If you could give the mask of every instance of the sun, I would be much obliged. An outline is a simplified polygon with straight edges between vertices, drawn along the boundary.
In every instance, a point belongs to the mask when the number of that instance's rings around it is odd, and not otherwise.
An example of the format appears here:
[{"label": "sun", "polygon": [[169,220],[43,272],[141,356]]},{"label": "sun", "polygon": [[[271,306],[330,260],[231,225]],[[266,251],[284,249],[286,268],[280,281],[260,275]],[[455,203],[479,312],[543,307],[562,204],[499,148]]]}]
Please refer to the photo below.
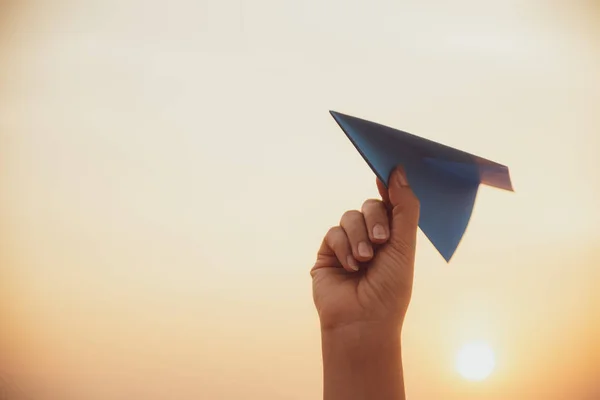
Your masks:
[{"label": "sun", "polygon": [[484,342],[472,342],[463,346],[459,351],[456,360],[456,367],[458,372],[466,379],[473,381],[481,381],[485,379],[493,372],[495,365],[495,356],[491,347]]}]

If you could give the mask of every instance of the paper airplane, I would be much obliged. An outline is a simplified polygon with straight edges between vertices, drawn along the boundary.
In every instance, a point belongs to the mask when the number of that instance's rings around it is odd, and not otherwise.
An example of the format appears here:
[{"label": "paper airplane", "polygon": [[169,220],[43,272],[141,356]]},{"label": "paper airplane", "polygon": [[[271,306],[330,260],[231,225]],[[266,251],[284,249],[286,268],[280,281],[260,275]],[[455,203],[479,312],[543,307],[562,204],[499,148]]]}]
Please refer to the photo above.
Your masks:
[{"label": "paper airplane", "polygon": [[513,191],[508,167],[494,162],[412,134],[358,118],[330,111],[335,120],[380,180],[387,185],[391,172],[399,165],[403,166],[412,189],[420,202],[420,212],[419,227],[448,263],[455,252],[464,234],[470,219],[479,185],[483,184],[506,190]]}]

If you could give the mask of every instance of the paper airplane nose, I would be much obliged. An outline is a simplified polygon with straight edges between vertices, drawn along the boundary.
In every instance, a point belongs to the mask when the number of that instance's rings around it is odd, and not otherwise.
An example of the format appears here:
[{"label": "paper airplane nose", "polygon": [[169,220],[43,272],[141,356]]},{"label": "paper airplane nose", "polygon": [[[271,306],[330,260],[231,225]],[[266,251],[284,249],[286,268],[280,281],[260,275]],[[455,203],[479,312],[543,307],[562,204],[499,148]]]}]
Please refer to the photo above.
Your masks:
[{"label": "paper airplane nose", "polygon": [[358,118],[330,111],[335,120],[373,171],[386,186],[393,170],[400,164],[404,167],[410,185],[420,204],[420,212],[419,227],[448,263],[452,258],[467,228],[472,212],[480,183],[511,191],[513,190],[508,167],[412,134]]}]

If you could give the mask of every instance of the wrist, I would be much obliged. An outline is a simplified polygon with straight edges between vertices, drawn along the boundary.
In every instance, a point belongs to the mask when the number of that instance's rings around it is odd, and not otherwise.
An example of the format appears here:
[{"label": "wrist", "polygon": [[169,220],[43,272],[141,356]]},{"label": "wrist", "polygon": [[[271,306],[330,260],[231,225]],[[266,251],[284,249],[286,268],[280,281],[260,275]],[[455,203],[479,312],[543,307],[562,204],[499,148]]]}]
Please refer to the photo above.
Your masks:
[{"label": "wrist", "polygon": [[402,325],[397,323],[381,322],[357,322],[336,327],[321,328],[321,332],[323,349],[324,353],[329,350],[340,349],[350,351],[360,357],[362,353],[375,355],[376,352],[389,350],[389,347],[400,348],[400,344]]},{"label": "wrist", "polygon": [[365,399],[376,398],[381,400],[404,399],[404,385],[402,376],[401,345],[401,324],[377,323],[370,323],[350,324],[331,329],[322,330],[322,342],[324,377],[324,399]]},{"label": "wrist", "polygon": [[358,321],[349,323],[332,325],[330,324],[321,324],[321,332],[322,336],[328,336],[343,337],[348,339],[357,338],[368,339],[372,337],[382,336],[397,335],[401,334],[403,324],[395,320],[390,321]]},{"label": "wrist", "polygon": [[404,319],[404,315],[389,315],[384,318],[369,320],[356,320],[352,322],[347,322],[333,321],[321,318],[320,321],[320,326],[322,335],[351,336],[361,335],[365,336],[395,334],[400,334],[402,330]]}]

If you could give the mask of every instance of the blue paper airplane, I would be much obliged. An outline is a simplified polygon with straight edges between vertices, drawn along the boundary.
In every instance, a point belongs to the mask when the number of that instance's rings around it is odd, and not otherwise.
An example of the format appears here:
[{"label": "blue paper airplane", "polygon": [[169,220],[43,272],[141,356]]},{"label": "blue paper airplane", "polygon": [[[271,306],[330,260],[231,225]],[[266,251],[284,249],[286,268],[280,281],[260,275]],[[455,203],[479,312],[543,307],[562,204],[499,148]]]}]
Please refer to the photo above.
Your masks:
[{"label": "blue paper airplane", "polygon": [[412,134],[358,118],[330,111],[335,120],[380,180],[387,185],[391,172],[399,165],[403,166],[412,189],[420,202],[420,213],[419,226],[424,233],[448,263],[456,250],[463,236],[471,216],[477,192],[480,184],[484,184],[506,190],[513,191],[508,167]]}]

